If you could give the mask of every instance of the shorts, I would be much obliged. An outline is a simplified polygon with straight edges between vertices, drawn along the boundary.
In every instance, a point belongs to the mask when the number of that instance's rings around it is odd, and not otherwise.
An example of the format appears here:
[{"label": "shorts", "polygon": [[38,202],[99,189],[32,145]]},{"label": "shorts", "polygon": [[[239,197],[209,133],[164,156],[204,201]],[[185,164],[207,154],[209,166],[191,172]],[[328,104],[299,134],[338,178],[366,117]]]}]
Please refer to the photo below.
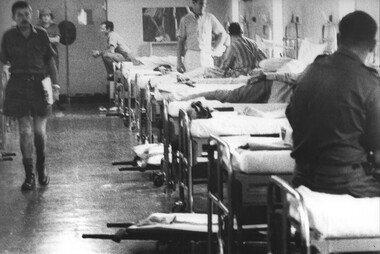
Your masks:
[{"label": "shorts", "polygon": [[12,73],[5,90],[5,98],[3,108],[4,115],[11,117],[19,118],[27,116],[36,117],[34,116],[46,117],[51,114],[52,107],[47,103],[41,81],[44,79],[45,75],[41,74],[13,74]]}]

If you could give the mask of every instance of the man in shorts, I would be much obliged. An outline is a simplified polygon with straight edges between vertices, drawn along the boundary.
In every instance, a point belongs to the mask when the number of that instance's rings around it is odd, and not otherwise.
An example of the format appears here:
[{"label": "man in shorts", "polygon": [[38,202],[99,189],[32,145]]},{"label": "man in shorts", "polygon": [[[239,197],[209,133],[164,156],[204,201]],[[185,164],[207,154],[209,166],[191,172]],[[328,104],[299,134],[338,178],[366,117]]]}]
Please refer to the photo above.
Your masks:
[{"label": "man in shorts", "polygon": [[45,167],[46,127],[48,116],[51,111],[51,101],[47,99],[46,92],[49,89],[44,90],[42,82],[50,73],[53,95],[57,99],[59,86],[57,84],[57,71],[54,59],[55,53],[51,46],[48,35],[44,29],[38,28],[32,25],[32,10],[30,5],[24,1],[16,1],[12,7],[12,17],[17,25],[5,32],[2,39],[0,56],[0,60],[3,64],[10,65],[9,71],[11,75],[6,88],[4,106],[4,114],[17,119],[19,125],[20,145],[25,173],[25,180],[21,187],[21,191],[32,191],[35,187],[35,181],[33,157],[33,144],[36,149],[36,171],[38,175],[38,181],[41,186],[46,186],[49,182],[49,178]]}]

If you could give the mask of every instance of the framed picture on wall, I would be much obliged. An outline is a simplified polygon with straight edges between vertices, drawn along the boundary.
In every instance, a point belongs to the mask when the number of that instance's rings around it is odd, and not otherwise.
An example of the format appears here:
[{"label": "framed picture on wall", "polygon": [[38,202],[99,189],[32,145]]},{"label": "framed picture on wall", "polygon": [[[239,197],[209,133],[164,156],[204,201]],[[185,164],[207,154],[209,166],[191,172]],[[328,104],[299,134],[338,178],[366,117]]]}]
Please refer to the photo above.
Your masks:
[{"label": "framed picture on wall", "polygon": [[170,7],[166,8],[142,8],[143,20],[143,41],[148,42],[168,42],[177,40],[177,32],[180,22],[181,18],[185,15],[190,12],[190,8],[186,7]]}]

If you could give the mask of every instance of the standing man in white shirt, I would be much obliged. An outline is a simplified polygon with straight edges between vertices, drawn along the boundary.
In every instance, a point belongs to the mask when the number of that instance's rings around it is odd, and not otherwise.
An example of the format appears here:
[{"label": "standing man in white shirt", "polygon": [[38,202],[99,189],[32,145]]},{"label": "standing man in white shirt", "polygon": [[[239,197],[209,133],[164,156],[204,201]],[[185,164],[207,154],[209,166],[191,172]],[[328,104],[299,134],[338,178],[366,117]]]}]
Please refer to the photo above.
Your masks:
[{"label": "standing man in white shirt", "polygon": [[132,64],[138,65],[142,63],[133,56],[131,51],[127,45],[125,41],[118,33],[114,32],[114,26],[113,22],[109,21],[105,21],[101,23],[100,31],[106,35],[107,39],[107,49],[103,51],[95,50],[92,52],[93,57],[97,57],[102,56],[103,61],[107,72],[107,80],[113,81],[113,62],[130,61],[134,62]]},{"label": "standing man in white shirt", "polygon": [[[182,73],[191,71],[199,67],[214,67],[214,62],[212,57],[222,46],[226,39],[227,35],[222,25],[213,14],[206,12],[205,11],[207,0],[193,0],[193,12],[189,13],[182,18],[180,23],[178,35],[177,66],[177,70]],[[214,34],[216,39],[214,48],[212,45],[212,38]]]}]

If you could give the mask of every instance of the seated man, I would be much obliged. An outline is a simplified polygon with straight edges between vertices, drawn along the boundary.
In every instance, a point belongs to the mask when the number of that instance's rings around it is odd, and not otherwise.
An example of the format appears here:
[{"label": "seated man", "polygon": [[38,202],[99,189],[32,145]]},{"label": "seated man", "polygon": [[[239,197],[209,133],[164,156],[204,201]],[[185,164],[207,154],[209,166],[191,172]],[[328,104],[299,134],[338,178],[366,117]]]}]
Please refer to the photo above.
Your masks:
[{"label": "seated man", "polygon": [[339,40],[340,44],[338,50],[332,55],[319,56],[302,74],[298,80],[293,99],[287,111],[287,116],[293,128],[294,149],[291,155],[296,161],[297,165],[292,183],[296,186],[303,185],[314,191],[336,194],[347,194],[357,197],[369,197],[380,196],[380,180],[375,169],[380,167],[380,79],[376,70],[366,66],[366,61],[369,55],[375,49],[377,26],[376,21],[367,13],[360,11],[355,11],[343,17],[339,24],[340,35]]},{"label": "seated man", "polygon": [[267,73],[261,72],[249,79],[246,85],[240,87],[233,90],[226,90],[220,89],[220,90],[198,93],[182,97],[177,97],[173,96],[171,99],[184,101],[202,97],[208,100],[217,100],[226,103],[288,103],[293,93],[293,85],[294,85],[299,74],[291,73]]},{"label": "seated man", "polygon": [[231,45],[227,49],[226,53],[223,58],[220,68],[224,71],[224,76],[231,76],[236,77],[240,75],[247,75],[253,69],[257,68],[260,61],[267,58],[266,54],[262,50],[258,48],[257,44],[252,40],[245,37],[239,23],[231,23],[229,27],[229,32],[231,41]]},{"label": "seated man", "polygon": [[98,50],[94,50],[92,54],[94,58],[102,56],[103,61],[108,75],[106,80],[113,81],[113,63],[115,62],[128,61],[132,61],[136,65],[143,64],[133,56],[132,53],[126,44],[124,39],[118,34],[114,30],[114,26],[113,22],[109,21],[105,21],[101,23],[100,31],[106,35],[107,39],[107,49],[101,52]]}]

